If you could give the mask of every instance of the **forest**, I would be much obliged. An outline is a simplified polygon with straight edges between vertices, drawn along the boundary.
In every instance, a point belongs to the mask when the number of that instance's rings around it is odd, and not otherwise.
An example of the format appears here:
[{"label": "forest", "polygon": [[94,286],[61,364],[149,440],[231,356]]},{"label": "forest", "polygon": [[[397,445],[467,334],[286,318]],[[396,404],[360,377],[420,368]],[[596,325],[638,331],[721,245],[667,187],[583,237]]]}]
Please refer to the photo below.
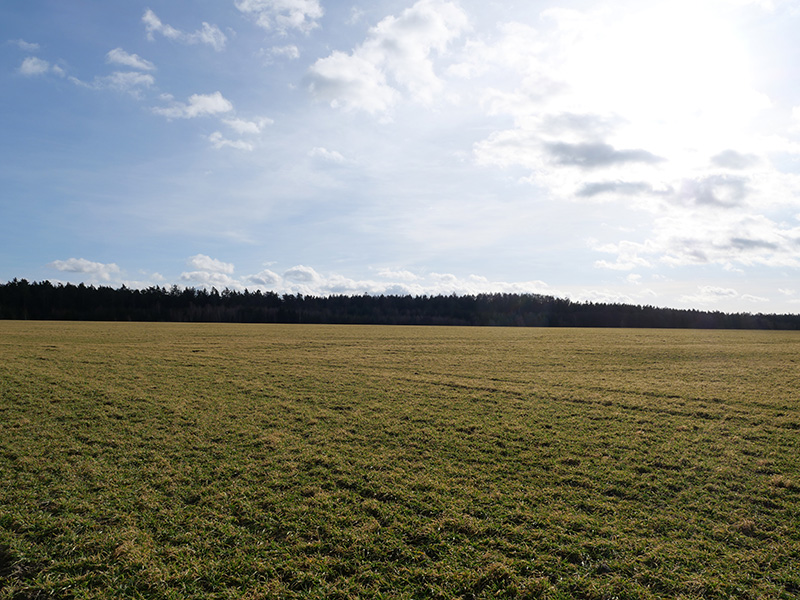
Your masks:
[{"label": "forest", "polygon": [[800,314],[771,314],[729,313],[612,303],[576,302],[566,299],[536,294],[487,293],[474,295],[357,295],[305,296],[301,294],[280,294],[270,291],[209,290],[175,286],[168,288],[155,286],[139,289],[66,283],[34,282],[16,278],[0,286],[0,319],[33,320],[136,321],[266,323],[363,324],[481,326],[681,328],[726,329],[800,329]]}]

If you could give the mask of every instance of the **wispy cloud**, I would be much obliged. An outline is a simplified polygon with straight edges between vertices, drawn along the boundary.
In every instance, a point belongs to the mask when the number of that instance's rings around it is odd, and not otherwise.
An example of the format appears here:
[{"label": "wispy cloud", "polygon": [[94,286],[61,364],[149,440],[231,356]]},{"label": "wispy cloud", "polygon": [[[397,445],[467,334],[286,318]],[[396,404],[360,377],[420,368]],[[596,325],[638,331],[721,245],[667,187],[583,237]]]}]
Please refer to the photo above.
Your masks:
[{"label": "wispy cloud", "polygon": [[716,286],[708,286],[699,286],[696,294],[686,295],[680,298],[681,301],[687,302],[693,304],[700,304],[705,305],[710,304],[714,304],[722,300],[739,297],[739,293],[735,289]]},{"label": "wispy cloud", "polygon": [[106,62],[112,64],[117,64],[140,70],[147,71],[155,70],[155,65],[151,62],[142,58],[136,54],[131,54],[118,47],[108,52],[106,56]]},{"label": "wispy cloud", "polygon": [[208,138],[214,148],[218,149],[227,148],[225,147],[247,151],[251,151],[255,148],[253,144],[244,140],[232,140],[224,137],[222,133],[218,131],[214,131]]},{"label": "wispy cloud", "polygon": [[151,74],[134,71],[115,71],[109,75],[95,77],[92,81],[88,82],[83,81],[73,76],[68,77],[70,81],[78,86],[95,90],[114,90],[120,92],[125,92],[137,98],[141,97],[142,88],[148,88],[154,85],[155,79]]},{"label": "wispy cloud", "polygon": [[19,48],[27,52],[34,52],[40,50],[40,44],[26,41],[22,39],[17,39],[15,40],[9,40],[8,43],[16,45]]},{"label": "wispy cloud", "polygon": [[234,3],[238,10],[253,17],[256,23],[261,27],[267,30],[275,30],[281,34],[285,34],[292,29],[304,33],[308,33],[319,26],[318,21],[325,15],[319,0],[238,0]]},{"label": "wispy cloud", "polygon": [[283,46],[274,46],[262,53],[269,59],[276,58],[283,58],[291,60],[299,59],[300,55],[299,48],[295,45],[287,45]]},{"label": "wispy cloud", "polygon": [[260,118],[253,120],[248,120],[237,118],[232,118],[230,119],[223,119],[224,123],[239,134],[253,134],[253,135],[261,133],[264,128],[274,123],[273,119],[265,118]]},{"label": "wispy cloud", "polygon": [[331,163],[339,164],[343,164],[347,162],[344,156],[337,151],[328,149],[321,147],[316,147],[308,152],[310,157]]},{"label": "wispy cloud", "polygon": [[169,39],[187,44],[205,44],[211,46],[215,51],[220,51],[224,49],[227,41],[227,37],[217,26],[204,22],[199,30],[189,33],[162,22],[159,18],[151,9],[147,9],[142,17],[142,21],[145,25],[148,39],[152,41],[157,33]]},{"label": "wispy cloud", "polygon": [[155,80],[152,75],[135,72],[115,72],[102,79],[111,87],[123,91],[130,91],[135,88],[152,86]]}]

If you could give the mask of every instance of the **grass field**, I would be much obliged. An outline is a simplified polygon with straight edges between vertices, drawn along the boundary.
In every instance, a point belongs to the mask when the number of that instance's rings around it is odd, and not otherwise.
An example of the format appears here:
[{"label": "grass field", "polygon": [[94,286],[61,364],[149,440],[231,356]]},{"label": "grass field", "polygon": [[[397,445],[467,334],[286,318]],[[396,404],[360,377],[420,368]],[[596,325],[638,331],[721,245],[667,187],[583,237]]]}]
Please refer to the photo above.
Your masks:
[{"label": "grass field", "polygon": [[775,332],[364,327],[0,322],[0,598],[516,598],[800,598],[800,333]]}]

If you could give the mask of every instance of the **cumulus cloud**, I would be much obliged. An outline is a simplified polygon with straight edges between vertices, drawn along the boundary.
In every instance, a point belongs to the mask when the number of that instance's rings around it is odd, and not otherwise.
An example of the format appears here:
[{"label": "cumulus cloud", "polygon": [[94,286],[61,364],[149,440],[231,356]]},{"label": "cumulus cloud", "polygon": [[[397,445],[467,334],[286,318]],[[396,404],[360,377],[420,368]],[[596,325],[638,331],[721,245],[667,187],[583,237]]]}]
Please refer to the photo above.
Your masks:
[{"label": "cumulus cloud", "polygon": [[27,57],[22,62],[18,70],[22,75],[31,76],[43,75],[51,71],[51,66],[48,61],[35,57]]},{"label": "cumulus cloud", "polygon": [[58,260],[51,262],[48,266],[62,272],[78,273],[90,275],[100,280],[107,281],[111,279],[112,275],[120,273],[120,269],[115,263],[108,263],[108,264],[90,261],[82,258],[70,258],[66,260]]},{"label": "cumulus cloud", "polygon": [[169,107],[158,107],[152,109],[154,113],[170,118],[192,118],[230,112],[234,109],[232,103],[228,100],[218,91],[211,94],[194,94],[190,96],[187,103],[181,103],[175,102]]},{"label": "cumulus cloud", "polygon": [[278,274],[268,269],[266,269],[256,274],[249,276],[247,279],[248,282],[255,284],[259,286],[263,286],[271,289],[276,287],[281,283],[282,279]]},{"label": "cumulus cloud", "polygon": [[202,287],[210,287],[236,289],[240,287],[235,279],[223,273],[217,273],[205,271],[191,271],[181,273],[180,279],[185,282]]},{"label": "cumulus cloud", "polygon": [[291,268],[284,272],[283,277],[290,281],[301,283],[314,283],[321,280],[320,276],[313,268],[302,265],[298,265]]},{"label": "cumulus cloud", "polygon": [[329,101],[332,107],[348,110],[360,109],[373,114],[388,110],[396,101],[399,96],[397,91],[387,84],[385,73],[372,61],[355,53],[351,55],[336,51],[329,56],[319,60],[311,67],[309,77],[311,82],[309,88],[317,99]]},{"label": "cumulus cloud", "polygon": [[236,279],[232,277],[235,265],[214,259],[207,255],[202,254],[198,254],[191,257],[187,260],[187,265],[194,270],[184,272],[180,275],[181,280],[202,287],[211,287],[237,289],[242,287]]},{"label": "cumulus cloud", "polygon": [[418,276],[411,272],[407,270],[380,269],[377,274],[381,277],[389,279],[394,279],[402,281],[413,281],[419,278]]},{"label": "cumulus cloud", "polygon": [[[354,279],[338,273],[322,273],[307,265],[297,265],[286,270],[281,274],[269,269],[237,279],[232,276],[232,272],[223,272],[210,268],[201,268],[183,273],[181,279],[199,286],[236,289],[256,289],[284,294],[298,294],[317,296],[344,295],[409,295],[414,296],[455,295],[473,295],[487,293],[539,294],[564,298],[568,297],[576,301],[613,302],[634,303],[636,299],[651,301],[657,293],[639,286],[635,295],[612,289],[582,289],[569,292],[552,287],[543,281],[534,279],[514,282],[493,280],[476,274],[461,276],[451,273],[431,272],[423,274],[416,274],[404,269],[378,269],[378,279]],[[206,261],[213,260],[201,254],[202,259],[196,262],[197,267],[209,267]],[[640,275],[629,275],[627,282],[635,284],[640,283]]]},{"label": "cumulus cloud", "polygon": [[223,50],[227,42],[227,38],[223,32],[216,26],[203,22],[201,29],[191,33],[182,31],[162,22],[159,18],[151,9],[147,9],[142,17],[142,21],[145,25],[148,39],[152,41],[156,38],[153,34],[157,33],[169,39],[187,44],[196,44],[200,43],[209,45],[217,51]]},{"label": "cumulus cloud", "polygon": [[112,64],[117,64],[144,71],[148,71],[155,70],[155,65],[151,62],[142,58],[136,54],[130,54],[118,47],[108,52],[106,56],[106,62]]},{"label": "cumulus cloud", "polygon": [[293,29],[304,33],[308,33],[319,26],[318,21],[325,14],[319,0],[236,0],[235,7],[242,12],[251,16],[259,26],[269,31],[275,30],[283,35]]},{"label": "cumulus cloud", "polygon": [[515,283],[491,281],[484,277],[473,275],[461,278],[449,273],[430,273],[426,275],[417,275],[405,270],[388,270],[384,269],[379,271],[380,280],[366,279],[353,279],[337,273],[321,273],[311,267],[304,265],[298,265],[288,269],[281,275],[268,269],[247,277],[236,285],[241,288],[254,285],[258,288],[283,293],[301,293],[305,295],[326,296],[337,294],[357,295],[366,293],[372,295],[433,295],[494,293],[493,292],[559,294],[542,281],[532,281]]},{"label": "cumulus cloud", "polygon": [[416,101],[429,104],[444,86],[435,72],[432,57],[433,52],[443,53],[449,44],[468,29],[467,15],[455,4],[441,0],[421,0],[397,16],[386,17],[370,30],[366,40],[349,54],[338,51],[315,62],[309,70],[309,89],[317,99],[346,110],[362,110],[372,113],[384,112],[397,103],[402,89]]},{"label": "cumulus cloud", "polygon": [[234,272],[234,266],[232,263],[228,263],[214,259],[207,255],[202,254],[198,254],[189,258],[187,262],[188,266],[198,270],[218,273],[231,274]]}]

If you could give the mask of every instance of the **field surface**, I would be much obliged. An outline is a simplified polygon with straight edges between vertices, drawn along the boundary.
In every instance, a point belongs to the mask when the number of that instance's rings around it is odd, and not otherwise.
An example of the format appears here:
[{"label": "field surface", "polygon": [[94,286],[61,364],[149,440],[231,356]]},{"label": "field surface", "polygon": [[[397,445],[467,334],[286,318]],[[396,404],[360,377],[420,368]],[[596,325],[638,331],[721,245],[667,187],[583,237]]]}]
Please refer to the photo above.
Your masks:
[{"label": "field surface", "polygon": [[27,322],[0,321],[0,600],[46,598],[528,598],[564,599],[731,598],[800,598],[800,334],[786,332],[217,325]]}]

